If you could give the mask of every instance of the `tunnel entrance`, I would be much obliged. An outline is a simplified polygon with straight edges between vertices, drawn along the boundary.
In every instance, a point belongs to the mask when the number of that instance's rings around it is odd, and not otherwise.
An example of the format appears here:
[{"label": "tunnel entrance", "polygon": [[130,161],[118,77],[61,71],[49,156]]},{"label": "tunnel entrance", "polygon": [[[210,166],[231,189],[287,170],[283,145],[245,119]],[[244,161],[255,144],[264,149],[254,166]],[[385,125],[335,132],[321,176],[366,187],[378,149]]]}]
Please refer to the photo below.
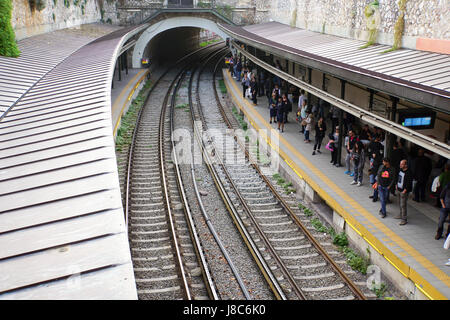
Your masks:
[{"label": "tunnel entrance", "polygon": [[212,20],[194,16],[183,16],[179,17],[175,17],[162,20],[150,26],[139,38],[133,50],[132,57],[132,62],[133,68],[140,68],[145,67],[141,61],[149,60],[152,68],[158,63],[165,64],[199,48],[201,40],[200,35],[201,30],[208,30],[224,40],[227,38],[226,34],[218,28],[216,22]]}]

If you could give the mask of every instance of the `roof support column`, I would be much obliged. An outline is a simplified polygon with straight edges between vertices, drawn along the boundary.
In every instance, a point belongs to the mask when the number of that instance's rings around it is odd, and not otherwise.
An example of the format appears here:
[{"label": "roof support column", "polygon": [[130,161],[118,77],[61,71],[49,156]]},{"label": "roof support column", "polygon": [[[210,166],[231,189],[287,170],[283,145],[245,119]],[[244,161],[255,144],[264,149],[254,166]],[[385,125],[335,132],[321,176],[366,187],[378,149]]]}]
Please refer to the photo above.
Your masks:
[{"label": "roof support column", "polygon": [[117,60],[118,68],[118,80],[121,81],[121,61],[120,56]]},{"label": "roof support column", "polygon": [[[392,153],[394,141],[396,140],[397,136],[394,134],[387,131],[386,134],[385,153],[388,158],[390,158]],[[397,111],[397,106],[399,99],[396,97],[391,96],[392,106],[389,111],[388,119],[393,122],[395,122]],[[390,164],[394,167],[395,167],[399,164]]]},{"label": "roof support column", "polygon": [[374,95],[375,91],[373,89],[369,89],[370,94],[369,99],[369,112],[372,112],[373,110],[373,103]]},{"label": "roof support column", "polygon": [[[343,113],[344,112],[341,108],[339,111],[339,138],[338,147],[337,162],[338,160],[337,166],[341,166],[341,158],[342,150],[343,138],[345,137],[344,132]],[[346,81],[341,79],[340,78],[341,86],[341,94],[340,98],[344,100],[345,98],[345,85]]]},{"label": "roof support column", "polygon": [[[308,84],[311,84],[312,82],[312,68],[309,68],[308,66]],[[311,106],[312,99],[311,99],[312,97],[311,93],[308,91],[307,95],[308,105]]]}]

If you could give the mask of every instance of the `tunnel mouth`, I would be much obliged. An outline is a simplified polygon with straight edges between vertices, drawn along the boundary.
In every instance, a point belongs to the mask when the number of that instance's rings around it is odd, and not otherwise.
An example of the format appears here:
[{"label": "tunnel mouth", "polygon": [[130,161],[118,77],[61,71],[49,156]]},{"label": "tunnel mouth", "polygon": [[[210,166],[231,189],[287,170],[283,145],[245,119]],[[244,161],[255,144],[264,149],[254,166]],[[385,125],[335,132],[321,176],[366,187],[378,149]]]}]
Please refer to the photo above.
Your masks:
[{"label": "tunnel mouth", "polygon": [[204,46],[216,41],[220,41],[223,39],[214,33],[214,32],[196,27],[177,27],[161,32],[151,39],[144,50],[143,59],[148,59],[151,63],[151,68],[159,67],[157,68],[169,66],[182,57]]}]

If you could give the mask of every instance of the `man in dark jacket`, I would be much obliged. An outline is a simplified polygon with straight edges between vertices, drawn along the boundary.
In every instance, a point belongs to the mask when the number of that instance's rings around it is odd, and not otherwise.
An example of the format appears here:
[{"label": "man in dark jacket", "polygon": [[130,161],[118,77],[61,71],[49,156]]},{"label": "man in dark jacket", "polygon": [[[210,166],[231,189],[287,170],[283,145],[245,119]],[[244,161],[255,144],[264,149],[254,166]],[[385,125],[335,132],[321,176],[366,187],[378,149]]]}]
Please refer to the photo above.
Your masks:
[{"label": "man in dark jacket", "polygon": [[411,171],[407,165],[407,160],[403,158],[400,162],[399,172],[397,178],[397,182],[396,189],[399,193],[399,197],[400,215],[393,218],[401,219],[400,225],[405,225],[407,222],[407,201],[409,194],[412,190],[412,181],[413,179]]},{"label": "man in dark jacket", "polygon": [[383,158],[383,165],[379,169],[377,175],[377,186],[381,204],[380,214],[384,219],[386,216],[386,203],[389,191],[393,186],[394,182],[396,181],[395,177],[395,171],[390,164],[390,160],[387,158]]},{"label": "man in dark jacket", "polygon": [[[392,166],[396,172],[400,172],[400,161],[407,158],[407,156],[405,152],[401,147],[398,141],[395,141],[393,147],[392,154],[391,152]],[[391,192],[394,196],[395,194],[395,188],[392,188]]]},{"label": "man in dark jacket", "polygon": [[[440,195],[440,199],[442,206],[439,219],[437,232],[435,238],[437,240],[439,240],[442,236],[443,231],[444,227],[444,223],[448,216],[450,212],[450,182],[445,186]],[[445,238],[449,235],[450,231],[450,224],[449,224],[447,229],[447,233],[445,237]]]},{"label": "man in dark jacket", "polygon": [[424,155],[424,149],[419,149],[417,158],[415,159],[414,174],[414,179],[417,180],[417,184],[416,184],[414,200],[418,202],[425,201],[426,197],[425,192],[426,194],[426,187],[432,168],[431,160]]}]

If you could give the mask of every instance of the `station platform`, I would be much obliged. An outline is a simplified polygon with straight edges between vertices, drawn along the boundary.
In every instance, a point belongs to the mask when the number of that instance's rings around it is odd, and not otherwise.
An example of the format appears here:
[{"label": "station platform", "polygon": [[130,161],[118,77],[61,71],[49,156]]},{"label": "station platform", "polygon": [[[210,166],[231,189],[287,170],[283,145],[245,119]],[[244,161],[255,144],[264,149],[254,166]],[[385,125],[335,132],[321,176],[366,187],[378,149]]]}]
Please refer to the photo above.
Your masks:
[{"label": "station platform", "polygon": [[[384,220],[379,216],[380,202],[374,202],[367,197],[373,193],[367,174],[366,168],[362,186],[349,185],[353,178],[345,174],[345,166],[338,168],[330,164],[331,153],[324,148],[329,138],[325,137],[321,148],[322,154],[312,155],[313,143],[305,144],[303,134],[299,133],[300,125],[293,118],[286,124],[283,133],[278,131],[276,123],[269,124],[269,111],[266,97],[259,97],[256,107],[250,99],[243,98],[241,84],[231,77],[227,69],[223,69],[223,76],[229,94],[236,107],[242,111],[250,124],[256,130],[264,129],[272,135],[279,137],[279,154],[297,176],[306,182],[329,207],[343,219],[348,226],[365,241],[364,248],[369,247],[378,253],[381,258],[374,262],[394,271],[409,289],[404,289],[409,297],[436,299],[450,299],[450,267],[445,265],[450,256],[450,251],[443,248],[444,239],[435,240],[439,209],[426,203],[417,203],[409,199],[408,204],[408,224],[399,226],[399,220],[392,218],[399,213],[398,197],[391,196],[392,203],[387,205],[387,216]],[[310,139],[314,141],[314,132],[311,132]],[[330,127],[327,122],[327,135]]]},{"label": "station platform", "polygon": [[141,69],[136,68],[132,69],[128,69],[128,75],[126,72],[122,72],[120,82],[116,73],[113,80],[114,82],[114,88],[111,89],[111,112],[113,132],[113,136],[116,137],[117,130],[120,126],[121,119],[128,109],[132,101],[139,92],[140,89],[145,83],[146,78],[149,73],[149,69]]}]

